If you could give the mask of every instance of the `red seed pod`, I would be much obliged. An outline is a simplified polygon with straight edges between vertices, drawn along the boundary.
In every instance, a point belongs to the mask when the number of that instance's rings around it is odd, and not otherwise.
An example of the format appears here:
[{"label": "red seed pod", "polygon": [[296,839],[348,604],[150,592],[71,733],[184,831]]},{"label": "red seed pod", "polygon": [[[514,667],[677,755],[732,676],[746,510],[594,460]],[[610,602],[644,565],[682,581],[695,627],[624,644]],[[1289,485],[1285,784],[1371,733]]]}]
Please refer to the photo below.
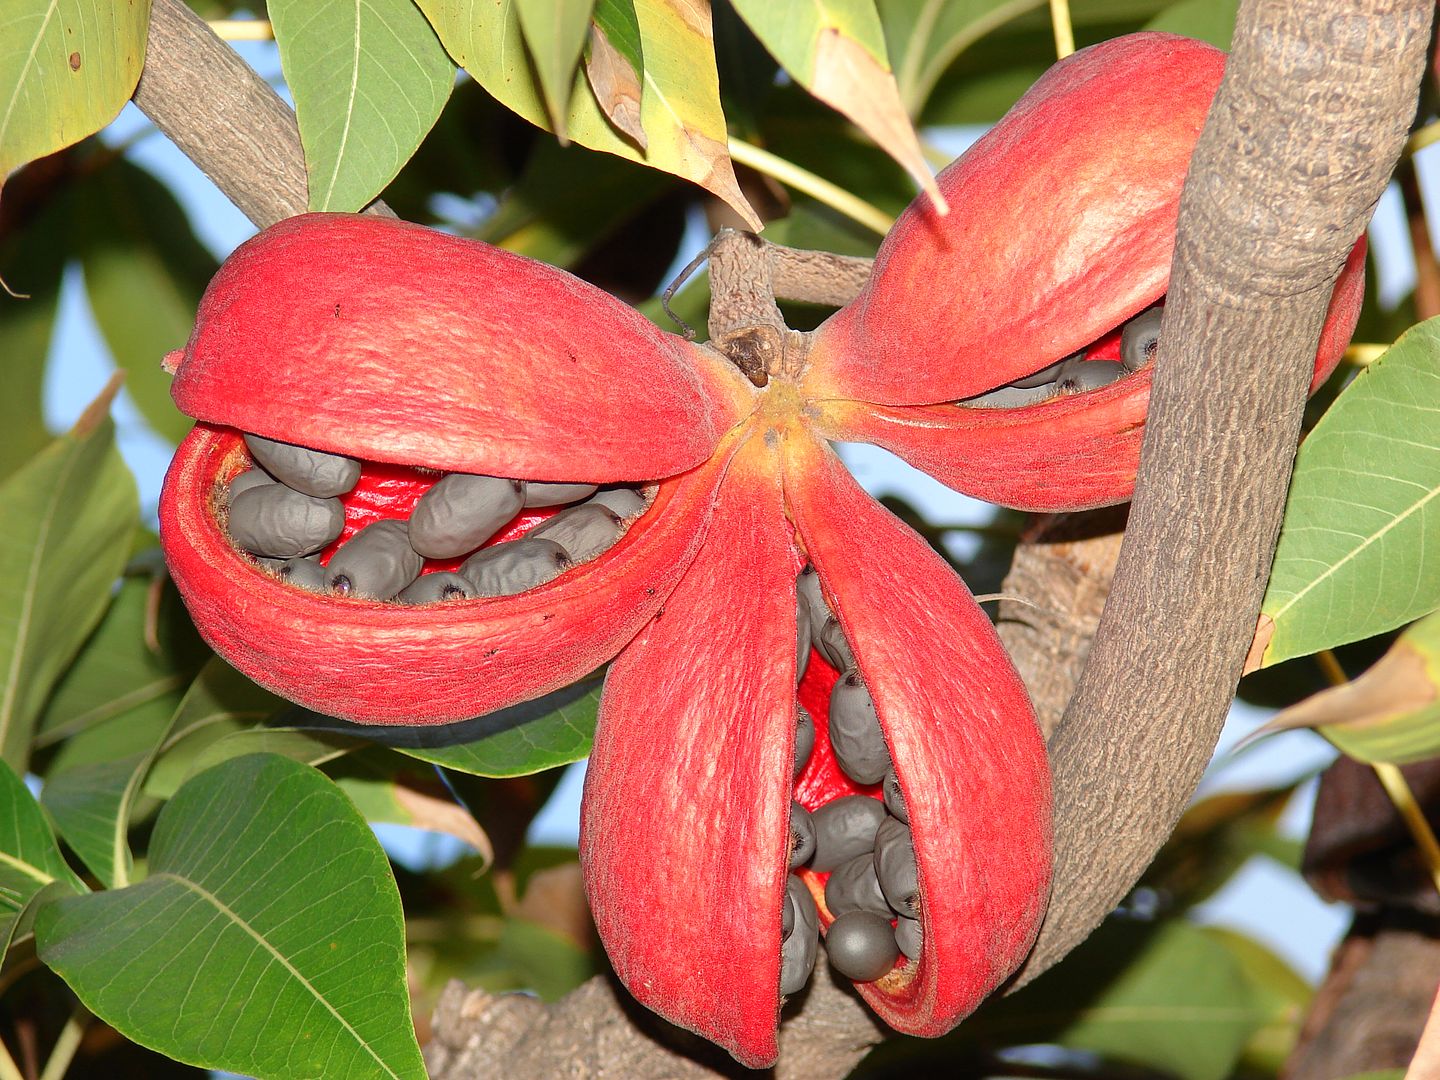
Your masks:
[{"label": "red seed pod", "polygon": [[[792,880],[809,890],[825,928],[824,870],[790,871],[792,800],[813,811],[847,795],[882,800],[882,787],[845,775],[829,742],[827,709],[838,672],[804,642],[818,640],[864,683],[883,742],[871,763],[908,819],[917,887],[896,901],[921,918],[900,928],[908,953],[859,991],[898,1030],[931,1037],[951,1029],[1018,966],[1035,938],[1050,886],[1050,803],[1046,754],[1027,696],[990,623],[945,561],[854,484],[826,440],[855,437],[889,447],[953,486],[1024,508],[1068,509],[1124,500],[1131,489],[1148,394],[1149,366],[1121,372],[1123,325],[1164,297],[1184,169],[1224,64],[1220,52],[1171,35],[1139,34],[1085,50],[1059,64],[940,181],[953,209],[943,220],[918,202],[896,223],[862,295],[820,328],[811,351],[784,349],[759,387],[716,351],[659,331],[626,306],[560,271],[486,246],[373,216],[305,215],[276,225],[235,252],[212,282],[176,371],[175,400],[200,422],[177,452],[161,500],[161,536],[176,581],[207,641],[255,681],[311,708],[370,724],[433,724],[477,715],[560,688],[610,660],[582,808],[581,859],[595,922],[616,971],[639,1001],[760,1068],[776,1060],[784,915]],[[550,527],[578,546],[513,594],[406,603],[305,591],[236,546],[227,532],[229,481],[252,464],[242,432],[361,463],[338,543],[377,520],[406,519],[443,472],[565,486],[579,500],[595,485],[626,485],[621,508],[586,510],[606,528]],[[1317,378],[1337,361],[1359,308],[1360,248],[1338,286],[1317,358]],[[507,544],[563,507],[525,508],[484,544]],[[1032,404],[962,403],[1019,380],[1041,384]],[[807,605],[808,632],[797,611],[797,574],[811,564]],[[813,716],[814,751],[796,745],[800,706]],[[474,553],[425,561],[426,573],[458,571]],[[803,975],[811,953],[798,941],[785,978]]]}]

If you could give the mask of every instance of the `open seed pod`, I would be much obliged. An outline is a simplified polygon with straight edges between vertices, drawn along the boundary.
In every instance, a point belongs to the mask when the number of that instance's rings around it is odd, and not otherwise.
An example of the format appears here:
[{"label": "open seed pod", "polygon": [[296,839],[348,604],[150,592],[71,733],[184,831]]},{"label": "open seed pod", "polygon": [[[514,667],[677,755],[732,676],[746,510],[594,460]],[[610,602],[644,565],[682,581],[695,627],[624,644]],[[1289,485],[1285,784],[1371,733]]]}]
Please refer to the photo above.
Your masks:
[{"label": "open seed pod", "polygon": [[[475,243],[373,216],[305,215],[271,228],[235,252],[209,286],[187,349],[173,359],[176,402],[200,422],[178,451],[161,500],[161,535],[176,581],[207,641],[255,681],[309,707],[369,724],[431,724],[466,718],[555,690],[610,661],[582,809],[581,860],[598,930],[617,972],[638,1000],[759,1068],[775,1061],[781,1000],[804,987],[826,926],[832,962],[893,1027],[924,1036],[948,1031],[1020,964],[1038,928],[1049,887],[1049,781],[1045,753],[1027,697],[987,618],[932,548],[862,493],[826,444],[856,437],[891,447],[948,483],[1023,508],[1066,510],[1123,500],[1131,489],[1181,179],[1223,64],[1215,49],[1168,35],[1142,34],[1085,50],[1059,65],[939,181],[954,210],[942,220],[918,203],[896,223],[865,292],[810,338],[785,335],[763,374],[658,330],[620,303],[560,271]],[[1337,289],[1317,362],[1317,377],[1336,362],[1358,309],[1359,256]],[[831,913],[824,900],[827,875],[843,864],[866,909]],[[799,826],[814,829],[814,855],[791,858]]]}]

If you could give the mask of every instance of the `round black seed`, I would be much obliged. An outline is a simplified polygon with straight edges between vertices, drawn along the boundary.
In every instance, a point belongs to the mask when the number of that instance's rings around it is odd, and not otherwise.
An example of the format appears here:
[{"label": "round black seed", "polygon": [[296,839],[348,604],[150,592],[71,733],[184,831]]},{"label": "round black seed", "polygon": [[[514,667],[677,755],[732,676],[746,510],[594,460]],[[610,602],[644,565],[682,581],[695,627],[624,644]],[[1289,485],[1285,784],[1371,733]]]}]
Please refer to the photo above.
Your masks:
[{"label": "round black seed", "polygon": [[238,495],[251,488],[277,483],[274,479],[262,469],[255,467],[246,470],[236,475],[230,482],[228,489],[229,499],[233,501]]},{"label": "round black seed", "polygon": [[533,529],[527,536],[539,539],[547,539],[559,544],[574,563],[584,562],[597,556],[614,544],[624,530],[619,515],[605,506],[588,502],[562,511]]},{"label": "round black seed", "polygon": [[829,663],[841,672],[856,666],[853,653],[836,617],[832,615],[827,618],[818,631],[813,633],[815,646]]},{"label": "round black seed", "polygon": [[1164,305],[1156,305],[1139,314],[1123,326],[1121,337],[1121,363],[1126,371],[1135,371],[1153,358],[1157,346]]},{"label": "round black seed", "polygon": [[243,438],[255,460],[270,474],[282,483],[296,490],[317,498],[329,498],[341,495],[353,489],[359,478],[361,470],[360,462],[346,457],[277,441],[246,433]]},{"label": "round black seed", "polygon": [[829,719],[829,734],[836,761],[848,776],[862,784],[878,783],[891,768],[891,761],[878,720],[873,699],[858,672],[850,669],[835,683],[831,693]]},{"label": "round black seed", "polygon": [[374,522],[362,529],[338,549],[327,566],[327,585],[333,594],[356,598],[387,600],[393,598],[420,575],[424,561],[411,545],[406,522],[392,519]]},{"label": "round black seed", "polygon": [[546,507],[574,503],[588,498],[596,493],[597,486],[592,484],[584,484],[529,481],[525,484],[524,506],[528,508]]},{"label": "round black seed", "polygon": [[460,568],[460,574],[470,580],[480,596],[490,597],[514,595],[545,584],[570,567],[572,563],[564,548],[554,541],[527,536],[482,550],[469,558]]},{"label": "round black seed", "polygon": [[622,487],[602,490],[587,500],[587,504],[606,506],[622,519],[629,519],[639,516],[645,508],[646,500],[639,492],[631,488]]},{"label": "round black seed", "polygon": [[282,484],[271,484],[250,488],[233,499],[229,507],[228,527],[230,536],[239,547],[256,555],[290,558],[311,554],[326,546],[341,533],[344,522],[343,506],[338,499],[316,499]]},{"label": "round black seed", "polygon": [[898,913],[913,918],[918,918],[920,901],[916,860],[911,829],[898,819],[888,818],[877,830],[873,860],[876,875],[889,906]]},{"label": "round black seed", "polygon": [[893,766],[887,773],[882,782],[882,789],[887,810],[902,822],[909,823],[909,818],[903,795]]},{"label": "round black seed", "polygon": [[881,889],[875,870],[872,855],[862,854],[842,864],[830,874],[825,890],[826,905],[833,916],[856,910],[870,911],[888,919],[891,915],[891,910]]},{"label": "round black seed", "polygon": [[[791,875],[787,882],[785,904],[789,911],[789,920],[782,912],[782,930],[785,934],[781,950],[781,971],[779,991],[783,997],[800,991],[809,979],[815,964],[819,934],[818,911],[809,890],[799,878]],[[783,930],[787,920],[791,928],[787,933]]]},{"label": "round black seed", "polygon": [[1074,393],[1101,388],[1115,381],[1126,373],[1123,365],[1115,361],[1096,360],[1077,363],[1068,366],[1057,385],[1061,393]]},{"label": "round black seed", "polygon": [[873,851],[876,831],[888,816],[882,801],[867,796],[855,795],[838,798],[816,809],[812,814],[816,832],[816,851],[811,861],[811,868],[818,872],[831,871],[850,859]]},{"label": "round black seed", "polygon": [[291,585],[311,592],[322,593],[326,591],[326,568],[314,557],[288,560],[278,571],[281,580]]},{"label": "round black seed", "polygon": [[1023,378],[1012,381],[1009,386],[1021,389],[1032,389],[1045,386],[1056,381],[1066,360],[1061,360]]},{"label": "round black seed", "polygon": [[806,709],[797,703],[797,722],[794,759],[794,776],[798,778],[812,754],[815,743],[815,727],[813,719]]},{"label": "round black seed", "polygon": [[474,585],[460,574],[451,572],[432,572],[421,576],[398,594],[397,599],[406,604],[426,604],[451,600],[472,598],[479,595]]},{"label": "round black seed", "polygon": [[808,810],[799,803],[791,801],[789,824],[790,848],[789,866],[793,871],[808,862],[815,850],[815,832],[812,816]]},{"label": "round black seed", "polygon": [[838,916],[829,928],[826,937],[826,950],[831,963],[838,972],[854,980],[866,982],[878,979],[892,970],[899,955],[899,949],[889,919],[868,911],[856,910]]},{"label": "round black seed", "polygon": [[524,484],[504,478],[457,473],[452,473],[437,481],[417,503],[410,519],[410,542],[417,552],[427,558],[443,559],[455,557],[474,550],[491,537],[520,511],[524,502]]},{"label": "round black seed", "polygon": [[919,920],[900,916],[897,920],[894,933],[897,946],[904,955],[911,959],[919,959],[923,943],[921,925]]}]

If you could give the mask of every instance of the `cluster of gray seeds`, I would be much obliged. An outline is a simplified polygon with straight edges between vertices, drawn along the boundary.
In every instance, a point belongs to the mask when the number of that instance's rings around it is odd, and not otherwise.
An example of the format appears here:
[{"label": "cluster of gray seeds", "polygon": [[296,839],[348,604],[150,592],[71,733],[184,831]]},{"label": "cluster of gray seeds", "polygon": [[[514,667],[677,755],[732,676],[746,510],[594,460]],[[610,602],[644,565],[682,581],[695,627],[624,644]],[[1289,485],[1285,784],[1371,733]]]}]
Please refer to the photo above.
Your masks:
[{"label": "cluster of gray seeds", "polygon": [[[814,567],[807,566],[797,579],[799,673],[802,677],[813,645],[841,674],[832,691],[829,708],[829,735],[836,762],[858,784],[882,783],[883,801],[864,795],[842,796],[811,811],[792,801],[790,813],[790,868],[829,872],[824,901],[834,920],[826,936],[826,952],[835,970],[857,981],[873,981],[890,972],[901,955],[918,959],[921,945],[920,903],[917,866],[907,811],[871,697],[838,621],[825,602]],[[791,874],[782,915],[781,994],[795,994],[808,980],[816,959],[819,911],[804,881]],[[814,721],[802,707],[799,712],[794,771],[798,778],[815,747]]]},{"label": "cluster of gray seeds", "polygon": [[[574,565],[591,560],[613,545],[648,504],[644,494],[629,486],[601,489],[589,484],[543,483],[461,473],[443,475],[418,501],[409,520],[379,520],[357,531],[322,567],[318,554],[341,534],[345,522],[341,496],[354,489],[362,469],[358,460],[247,434],[243,437],[255,463],[229,484],[227,529],[233,542],[286,582],[307,590],[336,596],[424,604],[460,599],[514,595],[542,585]],[[520,538],[480,548],[525,508],[566,506]],[[451,559],[470,554],[457,571],[422,573],[426,559]]]},{"label": "cluster of gray seeds", "polygon": [[1158,342],[1163,304],[1158,304],[1147,309],[1126,323],[1121,331],[1121,360],[1087,360],[1083,350],[1037,372],[991,391],[959,402],[963,406],[991,408],[1015,408],[1040,403],[1053,397],[1101,388],[1137,370],[1153,358]]}]

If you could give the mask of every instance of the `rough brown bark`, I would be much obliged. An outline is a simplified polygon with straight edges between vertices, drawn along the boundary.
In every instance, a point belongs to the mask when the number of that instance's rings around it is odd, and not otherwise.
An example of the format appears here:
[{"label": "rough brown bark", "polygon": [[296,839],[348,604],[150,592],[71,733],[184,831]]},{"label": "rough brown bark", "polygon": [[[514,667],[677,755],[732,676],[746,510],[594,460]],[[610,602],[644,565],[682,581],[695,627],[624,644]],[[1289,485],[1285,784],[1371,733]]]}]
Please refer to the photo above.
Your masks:
[{"label": "rough brown bark", "polygon": [[[1425,0],[1355,3],[1263,1],[1243,4],[1233,61],[1197,154],[1186,196],[1138,495],[1111,603],[1076,697],[1052,745],[1056,768],[1057,879],[1053,910],[1024,977],[1033,977],[1067,953],[1123,897],[1172,827],[1210,754],[1248,643],[1274,540],[1303,397],[1304,374],[1332,282],[1399,152],[1419,76],[1430,11]],[[289,109],[177,0],[154,0],[149,61],[135,100],[258,225],[305,207],[303,160]],[[594,981],[550,1007],[472,999],[468,1010],[451,993],[437,1023],[436,1076],[489,1075],[502,1054],[509,1076],[680,1076],[672,1052],[647,1035],[659,1025],[603,983]],[[799,1014],[783,1026],[780,1076],[798,1067],[814,1077],[843,1075],[880,1036],[858,1001],[825,979],[817,979]],[[1067,645],[1044,644],[1072,670],[1084,650],[1084,628],[1071,627]],[[787,294],[808,271],[773,265],[776,289]],[[1041,693],[1051,702],[1065,696],[1063,678]],[[1081,571],[1069,593],[1095,591]]]},{"label": "rough brown bark", "polygon": [[1407,1067],[1416,1048],[1436,994],[1436,974],[1440,969],[1440,923],[1433,918],[1391,909],[1377,916],[1360,916],[1338,948],[1331,969],[1318,991],[1299,1037],[1297,1048],[1282,1070],[1282,1080],[1339,1080],[1367,1072]]},{"label": "rough brown bark", "polygon": [[1135,498],[1109,599],[1075,695],[1051,744],[1055,778],[1056,872],[1050,912],[1018,982],[1023,984],[1059,961],[1124,897],[1176,823],[1212,754],[1251,640],[1280,522],[1314,351],[1333,284],[1354,240],[1362,231],[1400,153],[1414,109],[1433,6],[1424,0],[1374,0],[1342,6],[1326,0],[1256,0],[1241,4],[1230,63],[1193,158],[1181,204],[1177,243]]}]

